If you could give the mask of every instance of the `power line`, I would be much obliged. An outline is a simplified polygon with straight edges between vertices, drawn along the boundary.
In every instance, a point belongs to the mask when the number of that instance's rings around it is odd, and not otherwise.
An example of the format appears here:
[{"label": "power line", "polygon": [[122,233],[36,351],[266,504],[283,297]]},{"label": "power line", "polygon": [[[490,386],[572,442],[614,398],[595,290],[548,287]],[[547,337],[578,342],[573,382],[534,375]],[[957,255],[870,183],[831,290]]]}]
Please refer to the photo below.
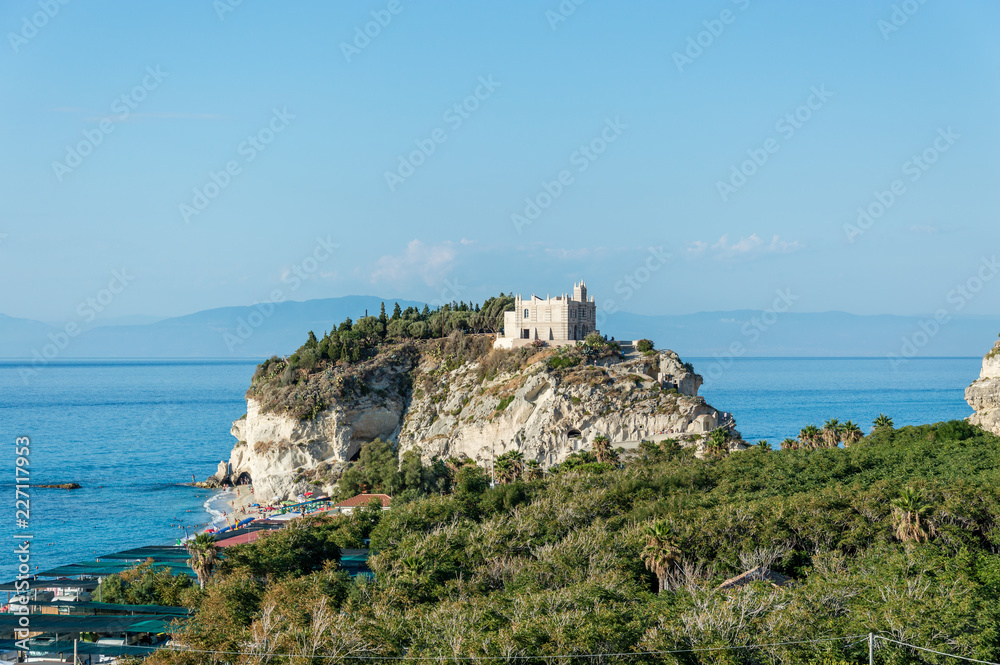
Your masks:
[{"label": "power line", "polygon": [[[587,658],[620,657],[664,655],[682,653],[708,652],[738,649],[752,649],[779,646],[807,644],[854,639],[859,638],[867,639],[867,635],[852,635],[854,636],[822,638],[807,640],[748,645],[736,645],[690,649],[612,653],[570,654],[491,656],[359,656],[347,655],[335,656],[342,659],[387,661],[402,660],[450,661],[481,660],[509,660]],[[200,653],[230,655],[261,655],[257,652],[168,648],[164,647],[160,650],[182,653]],[[290,657],[324,657],[320,654],[270,653],[269,656]],[[158,647],[141,647],[154,650]],[[860,643],[856,641],[849,646]]]},{"label": "power line", "polygon": [[981,663],[987,665],[1000,665],[1000,663],[975,659],[947,653],[913,645],[889,638],[887,638],[876,635],[873,639],[891,642],[919,650],[945,656],[972,662]]},{"label": "power line", "polygon": [[[648,656],[721,651],[743,649],[754,649],[781,646],[787,646],[836,641],[857,640],[844,646],[848,648],[869,640],[869,635],[852,635],[848,636],[758,644],[671,650],[611,653],[525,655],[495,656],[409,656],[343,655],[336,656],[319,654],[269,653],[268,656],[287,657],[318,657],[339,658],[347,660],[390,661],[407,660],[430,661],[478,661],[546,659],[588,659],[595,658]],[[914,645],[878,635],[873,635],[873,640],[880,640],[935,654],[985,665],[1000,665],[1000,663],[961,656]],[[160,650],[181,653],[197,653],[227,655],[263,655],[258,652],[196,649],[144,646],[134,645],[134,648],[141,648],[153,651]]]}]

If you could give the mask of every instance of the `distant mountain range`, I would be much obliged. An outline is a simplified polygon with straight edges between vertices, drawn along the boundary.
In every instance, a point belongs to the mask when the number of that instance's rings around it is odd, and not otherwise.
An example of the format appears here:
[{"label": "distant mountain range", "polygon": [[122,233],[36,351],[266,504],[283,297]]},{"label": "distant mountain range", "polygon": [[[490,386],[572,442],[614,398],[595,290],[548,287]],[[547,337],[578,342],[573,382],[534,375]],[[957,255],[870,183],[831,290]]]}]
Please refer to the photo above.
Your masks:
[{"label": "distant mountain range", "polygon": [[[717,354],[753,357],[815,357],[888,356],[980,356],[990,349],[1000,330],[1000,316],[975,316],[953,317],[941,324],[930,316],[856,315],[840,312],[804,313],[739,310],[676,315],[611,314],[598,325],[603,333],[620,339],[651,338],[659,348],[671,348],[684,357],[709,357]],[[93,322],[89,328],[60,326],[0,315],[0,358],[260,358],[291,353],[304,342],[310,329],[320,335],[348,316],[356,319],[367,312],[376,315],[383,300],[390,312],[393,300],[370,296],[343,297],[213,309],[173,318],[136,317],[122,321]],[[423,307],[423,303],[399,300],[399,305]]]}]

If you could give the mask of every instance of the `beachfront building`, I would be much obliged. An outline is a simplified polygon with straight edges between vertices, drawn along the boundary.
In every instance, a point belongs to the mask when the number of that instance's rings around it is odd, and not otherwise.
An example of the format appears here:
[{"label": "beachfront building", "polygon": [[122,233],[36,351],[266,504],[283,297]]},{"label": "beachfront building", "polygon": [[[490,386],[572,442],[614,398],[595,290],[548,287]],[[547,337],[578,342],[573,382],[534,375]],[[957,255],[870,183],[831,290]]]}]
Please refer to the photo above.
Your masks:
[{"label": "beachfront building", "polygon": [[582,281],[574,286],[572,296],[565,294],[554,297],[547,296],[545,300],[533,294],[528,300],[519,295],[515,296],[514,311],[504,312],[504,334],[494,342],[494,348],[512,349],[529,344],[536,340],[541,340],[552,346],[570,345],[585,339],[588,334],[599,332],[596,327],[596,303],[593,297],[588,298],[586,284]]},{"label": "beachfront building", "polygon": [[388,510],[391,504],[391,496],[379,493],[363,493],[350,498],[335,505],[334,507],[344,514],[351,514],[355,508],[368,505],[373,499],[380,502],[383,511]]}]

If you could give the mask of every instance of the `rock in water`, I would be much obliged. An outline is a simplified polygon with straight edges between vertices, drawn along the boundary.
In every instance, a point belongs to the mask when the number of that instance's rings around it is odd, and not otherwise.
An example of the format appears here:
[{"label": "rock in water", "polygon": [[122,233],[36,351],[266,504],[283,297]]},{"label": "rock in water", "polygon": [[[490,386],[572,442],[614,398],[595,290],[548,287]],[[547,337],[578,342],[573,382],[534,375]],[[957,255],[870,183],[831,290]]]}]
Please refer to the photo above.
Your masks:
[{"label": "rock in water", "polygon": [[995,434],[1000,435],[1000,340],[994,344],[990,352],[984,356],[980,377],[965,390],[965,399],[975,412],[967,421]]},{"label": "rock in water", "polygon": [[216,473],[211,477],[214,479],[221,485],[227,484],[230,482],[229,463],[225,459],[219,462]]}]

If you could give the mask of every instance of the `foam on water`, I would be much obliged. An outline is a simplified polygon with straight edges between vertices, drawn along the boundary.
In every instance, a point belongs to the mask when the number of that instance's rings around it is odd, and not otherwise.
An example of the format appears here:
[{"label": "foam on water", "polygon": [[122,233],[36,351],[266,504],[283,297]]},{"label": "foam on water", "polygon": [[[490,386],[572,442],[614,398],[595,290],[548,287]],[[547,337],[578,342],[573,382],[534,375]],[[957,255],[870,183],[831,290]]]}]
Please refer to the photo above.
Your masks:
[{"label": "foam on water", "polygon": [[210,521],[212,526],[219,528],[226,526],[226,518],[223,513],[228,513],[230,509],[229,502],[236,498],[236,494],[231,490],[220,490],[206,500],[203,506],[206,512],[211,517]]}]

